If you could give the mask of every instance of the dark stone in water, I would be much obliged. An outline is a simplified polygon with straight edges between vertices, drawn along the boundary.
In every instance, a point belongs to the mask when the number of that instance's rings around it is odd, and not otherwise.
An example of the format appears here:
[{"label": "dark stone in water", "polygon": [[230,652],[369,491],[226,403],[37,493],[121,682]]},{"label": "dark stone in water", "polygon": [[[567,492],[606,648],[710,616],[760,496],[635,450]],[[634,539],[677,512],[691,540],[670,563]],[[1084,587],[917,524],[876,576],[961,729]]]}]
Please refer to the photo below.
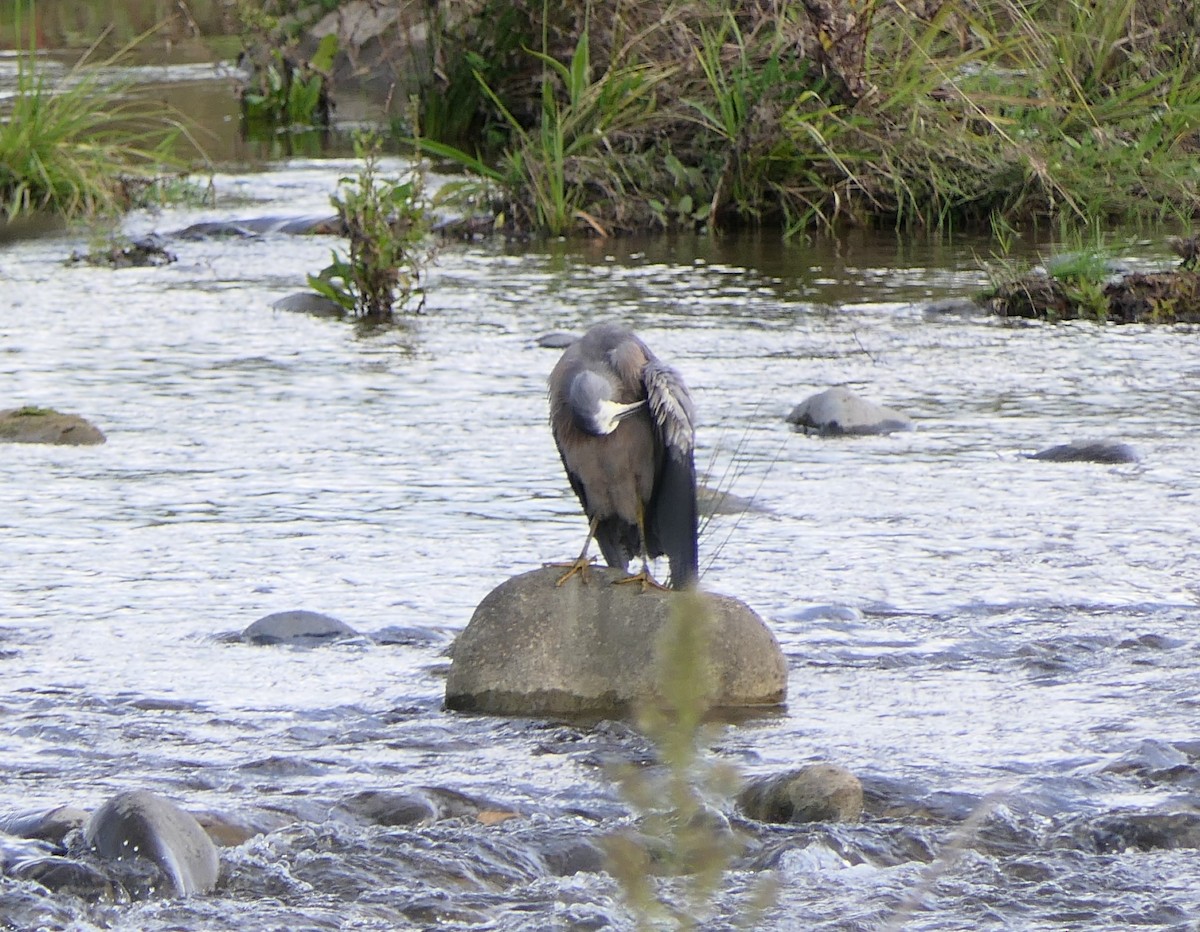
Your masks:
[{"label": "dark stone in water", "polygon": [[858,778],[843,768],[829,764],[813,764],[781,774],[754,779],[740,791],[737,798],[738,807],[750,818],[764,822],[787,823],[856,821],[863,811],[863,788]]},{"label": "dark stone in water", "polygon": [[298,235],[339,235],[342,228],[339,219],[333,216],[310,217],[267,217],[222,221],[199,222],[176,232],[171,235],[182,239],[195,240],[209,238],[248,238],[267,233],[282,233]]},{"label": "dark stone in water", "polygon": [[172,885],[174,894],[185,895],[213,890],[218,877],[219,861],[216,847],[196,819],[169,800],[148,791],[133,791],[116,795],[93,813],[84,830],[86,843],[101,857],[117,860],[145,858],[157,865]]},{"label": "dark stone in water", "polygon": [[787,421],[803,432],[827,436],[856,435],[876,435],[911,429],[913,425],[910,418],[898,411],[869,402],[844,387],[834,387],[810,397],[796,406],[787,417]]},{"label": "dark stone in water", "polygon": [[95,867],[69,858],[52,855],[23,861],[13,866],[8,875],[15,879],[33,881],[57,893],[69,893],[93,900],[112,897],[112,883],[106,875]]},{"label": "dark stone in water", "polygon": [[390,826],[416,826],[432,824],[438,817],[438,809],[429,798],[420,794],[381,790],[371,790],[357,793],[345,798],[338,803],[335,810],[375,824]]},{"label": "dark stone in water", "polygon": [[1107,464],[1135,463],[1140,461],[1140,457],[1132,447],[1125,443],[1113,440],[1079,440],[1055,446],[1033,454],[1027,454],[1027,458],[1051,462],[1089,462]]},{"label": "dark stone in water", "polygon": [[552,873],[557,876],[569,876],[579,873],[596,873],[605,869],[606,861],[605,852],[595,843],[585,838],[558,838],[547,841],[537,846],[539,853]]},{"label": "dark stone in water", "polygon": [[536,338],[536,343],[539,347],[551,349],[564,349],[571,345],[578,339],[578,335],[571,333],[560,331],[555,331],[543,334]]},{"label": "dark stone in water", "polygon": [[1110,813],[1082,820],[1071,829],[1071,837],[1081,848],[1101,854],[1118,853],[1131,848],[1143,851],[1162,849],[1189,849],[1200,848],[1200,812],[1189,811],[1178,812],[1130,811]]},{"label": "dark stone in water", "polygon": [[285,296],[271,304],[274,309],[282,311],[307,314],[318,317],[340,318],[346,316],[346,309],[332,299],[314,292],[301,292]]},{"label": "dark stone in water", "polygon": [[39,839],[61,844],[66,835],[74,829],[81,827],[88,817],[88,813],[83,810],[69,806],[60,806],[47,810],[34,810],[12,813],[0,816],[0,831],[29,839]]},{"label": "dark stone in water", "polygon": [[340,620],[321,613],[305,610],[294,610],[270,614],[255,621],[242,632],[241,640],[260,645],[297,644],[305,645],[358,636],[357,632]]},{"label": "dark stone in water", "polygon": [[165,247],[164,240],[155,233],[134,240],[127,246],[117,245],[85,254],[77,252],[70,257],[68,264],[84,263],[95,266],[107,266],[115,269],[137,267],[156,267],[176,262],[176,256]]}]

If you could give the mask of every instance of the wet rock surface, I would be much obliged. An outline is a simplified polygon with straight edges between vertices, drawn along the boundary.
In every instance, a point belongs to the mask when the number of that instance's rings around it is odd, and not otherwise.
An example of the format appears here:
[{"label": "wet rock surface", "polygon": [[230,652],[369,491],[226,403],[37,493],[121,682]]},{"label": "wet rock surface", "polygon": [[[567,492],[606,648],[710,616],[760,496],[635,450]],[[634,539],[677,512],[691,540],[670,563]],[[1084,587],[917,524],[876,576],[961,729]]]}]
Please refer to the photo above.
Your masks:
[{"label": "wet rock surface", "polygon": [[[657,695],[659,678],[657,645],[671,616],[674,593],[617,583],[628,575],[616,569],[592,567],[585,584],[578,576],[556,586],[565,569],[551,565],[511,579],[494,589],[479,605],[467,627],[455,642],[446,691],[446,706],[455,710],[524,715],[622,712]],[[716,686],[715,707],[764,706],[782,704],[786,693],[786,664],[777,642],[762,620],[747,606],[731,597],[705,594],[705,603],[713,617],[711,661]]]},{"label": "wet rock surface", "polygon": [[90,848],[102,857],[114,860],[148,859],[160,869],[177,895],[208,892],[216,885],[219,863],[216,847],[195,818],[164,797],[145,791],[130,791],[112,798],[93,813],[84,829],[84,837]]},{"label": "wet rock surface", "polygon": [[106,443],[106,438],[102,431],[78,414],[64,414],[50,409],[27,406],[20,408],[0,410],[0,442],[82,445],[93,445]]},{"label": "wet rock surface", "polygon": [[115,269],[164,266],[176,262],[177,256],[167,248],[165,240],[157,234],[150,234],[123,245],[117,244],[87,253],[74,252],[68,261],[71,265],[81,263],[97,266],[105,266]]},{"label": "wet rock surface", "polygon": [[1123,442],[1109,439],[1079,440],[1054,446],[1027,456],[1030,459],[1051,462],[1088,462],[1108,464],[1137,463],[1141,458],[1133,447]]},{"label": "wet rock surface", "polygon": [[824,822],[852,822],[858,819],[863,809],[863,788],[858,778],[844,768],[830,764],[812,764],[782,774],[758,778],[746,785],[737,795],[737,804],[746,815],[759,821],[781,823]]},{"label": "wet rock surface", "polygon": [[304,646],[312,646],[330,641],[358,636],[358,632],[338,619],[322,613],[306,610],[292,610],[270,614],[255,621],[242,632],[241,639],[247,642],[260,645],[277,645],[286,644]]},{"label": "wet rock surface", "polygon": [[834,387],[809,397],[796,406],[787,417],[787,421],[803,432],[827,436],[884,434],[911,429],[914,425],[909,417],[900,412],[864,399],[848,389],[841,387]]}]

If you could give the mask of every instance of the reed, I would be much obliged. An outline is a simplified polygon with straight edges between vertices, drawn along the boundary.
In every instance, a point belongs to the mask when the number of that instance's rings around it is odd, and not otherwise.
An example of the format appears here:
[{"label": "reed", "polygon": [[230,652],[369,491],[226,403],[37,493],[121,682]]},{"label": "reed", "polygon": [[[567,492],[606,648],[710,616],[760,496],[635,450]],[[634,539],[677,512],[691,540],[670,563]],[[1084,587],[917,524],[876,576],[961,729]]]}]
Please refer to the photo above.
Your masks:
[{"label": "reed", "polygon": [[[175,141],[186,129],[182,122],[160,107],[129,96],[128,84],[105,82],[101,68],[114,66],[123,52],[92,65],[90,52],[53,81],[39,62],[31,18],[26,34],[19,22],[17,32],[28,36],[24,47],[18,50],[16,93],[0,118],[0,209],[8,218],[32,212],[46,211],[70,217],[89,216],[120,210],[130,203],[130,190],[141,190],[165,172],[183,167],[172,153]],[[32,12],[32,4],[24,8],[27,15]]]}]

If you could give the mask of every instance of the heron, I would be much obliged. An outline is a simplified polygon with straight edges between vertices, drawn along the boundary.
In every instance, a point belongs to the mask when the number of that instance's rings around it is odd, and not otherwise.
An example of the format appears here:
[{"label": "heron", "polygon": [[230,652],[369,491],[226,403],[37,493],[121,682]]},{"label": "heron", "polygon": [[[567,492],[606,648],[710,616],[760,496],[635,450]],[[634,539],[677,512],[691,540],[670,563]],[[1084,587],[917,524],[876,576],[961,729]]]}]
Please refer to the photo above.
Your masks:
[{"label": "heron", "polygon": [[669,559],[671,589],[693,587],[698,577],[696,479],[694,461],[694,411],[691,397],[679,372],[661,362],[633,332],[617,323],[598,324],[566,349],[549,376],[550,425],[565,471],[589,521],[588,535],[578,558],[558,581],[560,586],[577,573],[586,581],[589,545],[594,536],[608,565],[626,571],[633,555],[641,556],[643,569],[628,580],[664,589],[649,573],[649,560],[664,555]]}]

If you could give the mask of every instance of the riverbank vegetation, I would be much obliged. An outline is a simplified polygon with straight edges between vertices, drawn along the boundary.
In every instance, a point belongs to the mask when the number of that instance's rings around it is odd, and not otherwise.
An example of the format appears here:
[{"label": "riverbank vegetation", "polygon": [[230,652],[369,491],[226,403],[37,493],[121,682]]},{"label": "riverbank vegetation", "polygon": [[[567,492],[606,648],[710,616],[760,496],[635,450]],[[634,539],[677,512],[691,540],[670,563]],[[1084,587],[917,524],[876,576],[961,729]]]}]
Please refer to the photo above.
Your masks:
[{"label": "riverbank vegetation", "polygon": [[789,234],[850,224],[947,230],[1001,223],[1188,220],[1195,214],[1197,129],[1200,125],[1199,15],[1178,4],[1065,0],[955,0],[906,4],[821,0],[792,4],[735,4],[718,0],[664,0],[647,4],[548,4],[535,0],[485,0],[481,3],[445,3],[435,54],[444,65],[422,95],[426,152],[458,161],[490,188],[497,217],[510,231],[560,233],[778,226]]},{"label": "riverbank vegetation", "polygon": [[[177,174],[186,167],[172,154],[177,135],[186,131],[182,123],[160,105],[130,97],[128,86],[105,81],[101,66],[111,65],[117,58],[92,63],[86,55],[72,67],[51,74],[38,57],[34,28],[27,18],[26,42],[15,54],[16,89],[10,101],[0,112],[0,217],[7,219],[35,212],[45,212],[70,217],[116,212],[153,196],[154,191],[178,188]],[[30,16],[33,4],[17,6]]]}]

